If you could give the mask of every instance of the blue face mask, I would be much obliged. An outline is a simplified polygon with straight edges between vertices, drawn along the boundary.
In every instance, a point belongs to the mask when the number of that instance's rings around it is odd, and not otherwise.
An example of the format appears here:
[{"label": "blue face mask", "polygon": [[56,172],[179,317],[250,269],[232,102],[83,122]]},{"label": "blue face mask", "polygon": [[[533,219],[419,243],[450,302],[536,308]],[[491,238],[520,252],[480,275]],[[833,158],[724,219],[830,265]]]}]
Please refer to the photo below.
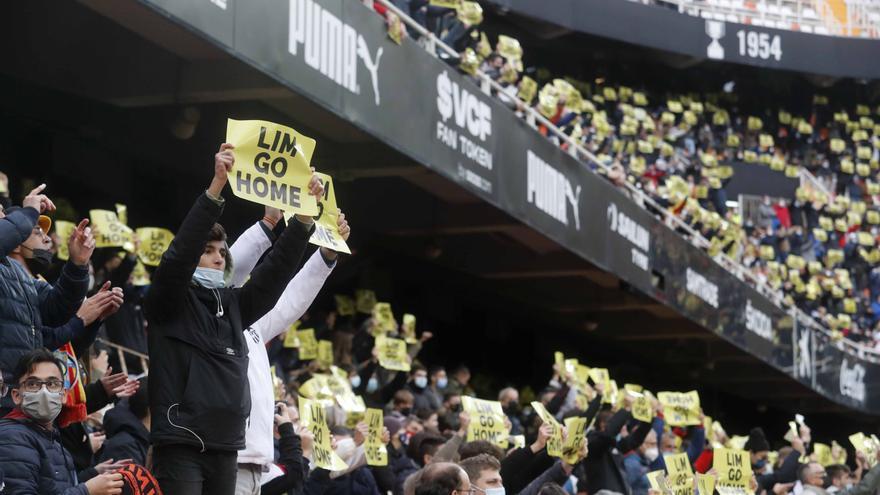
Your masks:
[{"label": "blue face mask", "polygon": [[192,277],[193,282],[202,287],[210,289],[217,289],[225,287],[224,271],[211,268],[197,267]]},{"label": "blue face mask", "polygon": [[444,377],[443,378],[439,378],[437,381],[437,387],[440,389],[445,389],[448,385],[448,379]]},{"label": "blue face mask", "polygon": [[414,383],[416,387],[420,389],[424,389],[427,386],[428,380],[426,376],[419,376],[414,379]]},{"label": "blue face mask", "polygon": [[366,389],[367,393],[374,393],[379,388],[379,384],[378,380],[374,377],[371,377],[368,381],[367,387]]},{"label": "blue face mask", "polygon": [[350,378],[350,382],[352,387],[354,388],[358,388],[361,384],[361,379],[359,375],[355,375]]}]

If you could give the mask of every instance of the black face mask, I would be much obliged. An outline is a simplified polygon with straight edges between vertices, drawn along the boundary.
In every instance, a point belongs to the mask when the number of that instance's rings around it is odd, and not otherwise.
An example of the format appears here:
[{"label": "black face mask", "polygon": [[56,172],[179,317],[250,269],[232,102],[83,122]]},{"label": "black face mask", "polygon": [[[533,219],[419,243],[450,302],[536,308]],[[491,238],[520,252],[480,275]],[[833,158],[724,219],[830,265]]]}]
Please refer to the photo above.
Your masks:
[{"label": "black face mask", "polygon": [[43,249],[32,249],[22,245],[22,247],[31,251],[33,257],[29,258],[24,258],[28,268],[34,276],[40,275],[46,272],[50,266],[52,261],[53,255],[51,251]]},{"label": "black face mask", "polygon": [[412,410],[411,408],[402,408],[400,411],[400,413],[404,416],[408,416],[411,414]]},{"label": "black face mask", "polygon": [[510,402],[508,405],[503,408],[506,415],[515,415],[519,414],[520,410],[519,404],[516,402]]}]

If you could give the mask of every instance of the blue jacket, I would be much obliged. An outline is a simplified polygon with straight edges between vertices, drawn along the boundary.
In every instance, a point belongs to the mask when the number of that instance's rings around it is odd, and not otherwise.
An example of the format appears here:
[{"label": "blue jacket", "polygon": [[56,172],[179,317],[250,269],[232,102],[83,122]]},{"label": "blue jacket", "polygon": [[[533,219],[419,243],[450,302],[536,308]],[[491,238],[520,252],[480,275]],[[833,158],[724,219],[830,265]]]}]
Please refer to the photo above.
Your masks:
[{"label": "blue jacket", "polygon": [[647,495],[650,485],[646,475],[650,470],[648,461],[635,451],[633,451],[624,457],[623,463],[626,476],[626,480],[632,490],[632,495]]},{"label": "blue jacket", "polygon": [[[19,263],[6,256],[31,234],[38,215],[34,208],[23,208],[12,212],[0,221],[0,371],[8,378],[20,358],[30,350],[45,347],[53,351],[74,337],[69,326],[65,326],[80,306],[88,290],[88,271],[86,267],[79,267],[70,262],[65,265],[55,286],[31,277]],[[82,330],[81,324],[74,332]]]},{"label": "blue jacket", "polygon": [[72,456],[63,448],[58,430],[47,431],[29,420],[16,411],[0,421],[0,468],[5,474],[5,492],[17,494],[34,495],[89,495],[85,484],[77,484],[76,472]]}]

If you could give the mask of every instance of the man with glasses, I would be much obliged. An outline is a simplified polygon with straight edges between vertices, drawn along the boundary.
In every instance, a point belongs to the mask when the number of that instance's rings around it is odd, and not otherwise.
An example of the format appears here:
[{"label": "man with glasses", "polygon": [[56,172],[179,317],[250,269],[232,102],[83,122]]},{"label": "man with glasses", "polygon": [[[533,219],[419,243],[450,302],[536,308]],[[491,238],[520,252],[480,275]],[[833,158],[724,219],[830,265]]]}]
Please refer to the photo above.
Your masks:
[{"label": "man with glasses", "polygon": [[74,495],[103,495],[120,494],[123,485],[122,475],[117,473],[107,473],[99,475],[83,484],[78,484],[73,459],[62,445],[58,431],[53,422],[60,412],[66,391],[63,378],[63,365],[52,353],[44,349],[37,349],[23,356],[16,367],[11,395],[16,408],[0,421],[0,469],[4,474],[6,489],[10,493],[28,493]]}]

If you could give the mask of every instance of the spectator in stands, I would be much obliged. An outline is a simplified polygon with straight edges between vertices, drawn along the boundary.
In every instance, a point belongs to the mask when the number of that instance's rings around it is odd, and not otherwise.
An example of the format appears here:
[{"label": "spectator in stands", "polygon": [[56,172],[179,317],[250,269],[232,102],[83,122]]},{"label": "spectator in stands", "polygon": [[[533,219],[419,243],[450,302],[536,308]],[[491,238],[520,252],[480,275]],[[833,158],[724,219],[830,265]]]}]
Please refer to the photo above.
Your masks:
[{"label": "spectator in stands", "polygon": [[460,395],[473,395],[473,390],[469,388],[468,384],[471,378],[471,373],[467,366],[463,365],[458,365],[453,371],[448,387],[448,393],[456,393]]},{"label": "spectator in stands", "polygon": [[413,408],[415,411],[424,410],[439,410],[440,404],[433,392],[428,389],[429,381],[427,370],[425,367],[419,364],[415,364],[411,366],[410,375],[410,379],[407,385],[408,390],[413,394]]},{"label": "spectator in stands", "polygon": [[[88,262],[94,248],[94,241],[87,221],[80,222],[72,236],[69,245],[70,256],[55,286],[33,278],[21,264],[7,258],[15,252],[21,253],[21,258],[33,260],[29,263],[35,268],[45,263],[45,233],[42,229],[51,225],[47,217],[41,217],[40,213],[55,210],[54,204],[42,191],[47,187],[43,184],[31,191],[25,198],[21,209],[10,209],[0,223],[0,256],[5,260],[0,265],[0,351],[0,373],[8,376],[21,357],[32,350],[46,345],[55,350],[70,339],[62,340],[54,328],[66,324],[80,306],[88,288]],[[7,400],[0,409],[7,410],[11,405]]]},{"label": "spectator in stands", "polygon": [[499,393],[498,400],[507,418],[511,424],[511,435],[519,435],[523,433],[522,422],[520,418],[521,410],[519,402],[519,393],[514,387],[509,387],[502,389]]},{"label": "spectator in stands", "polygon": [[[825,487],[833,486],[832,481],[828,478],[828,474],[825,467],[815,461],[811,461],[801,466],[798,478],[803,486],[803,493],[810,494],[825,495],[830,492]],[[870,495],[875,493],[880,487],[880,464],[876,464],[873,468],[866,472],[860,482],[848,488],[844,488],[836,487],[835,493],[843,495]]]},{"label": "spectator in stands", "polygon": [[28,493],[76,495],[97,495],[119,493],[123,484],[121,473],[101,473],[83,484],[78,484],[71,456],[61,444],[54,422],[61,410],[65,393],[63,376],[65,371],[63,365],[47,350],[35,350],[23,355],[15,369],[12,397],[16,409],[0,421],[0,470],[4,473],[7,490],[11,493]]},{"label": "spectator in stands", "polygon": [[404,422],[412,412],[414,403],[414,395],[408,390],[398,390],[394,395],[389,416],[397,419]]},{"label": "spectator in stands", "polygon": [[147,454],[149,447],[149,435],[151,423],[148,396],[148,377],[139,378],[140,385],[137,392],[126,401],[122,401],[105,413],[103,423],[106,438],[102,448],[97,454],[97,460],[101,462],[127,459],[136,464],[143,466],[147,465]]},{"label": "spectator in stands", "polygon": [[650,466],[660,455],[657,439],[656,431],[652,429],[647,435],[641,445],[633,451],[626,454],[623,461],[626,474],[626,480],[632,490],[632,495],[647,495],[650,485],[647,478],[647,473],[651,470]]},{"label": "spectator in stands", "polygon": [[627,435],[618,439],[618,435],[633,418],[629,410],[632,404],[632,398],[628,393],[625,397],[626,406],[615,413],[608,411],[601,411],[597,418],[596,429],[588,434],[589,453],[584,461],[587,480],[587,492],[595,493],[602,489],[625,494],[629,494],[631,490],[626,480],[622,459],[622,453],[628,452],[642,445],[645,439],[651,430],[650,423],[637,422]]},{"label": "spectator in stands", "polygon": [[[216,223],[224,203],[221,194],[234,163],[232,145],[223,144],[215,156],[214,177],[206,192],[199,197],[185,219],[155,272],[145,304],[149,321],[151,438],[154,448],[155,474],[164,490],[173,493],[234,493],[237,469],[237,452],[245,446],[246,419],[250,411],[250,398],[247,392],[247,347],[243,332],[272,308],[295,272],[314,226],[311,217],[298,216],[285,231],[261,265],[253,273],[250,280],[240,289],[226,287],[227,274],[232,270],[224,229]],[[320,182],[313,176],[309,193],[321,194]]]},{"label": "spectator in stands", "polygon": [[415,488],[415,495],[472,495],[474,491],[471,487],[469,479],[465,471],[460,467],[453,463],[445,462],[430,464],[421,474],[419,481]]}]

